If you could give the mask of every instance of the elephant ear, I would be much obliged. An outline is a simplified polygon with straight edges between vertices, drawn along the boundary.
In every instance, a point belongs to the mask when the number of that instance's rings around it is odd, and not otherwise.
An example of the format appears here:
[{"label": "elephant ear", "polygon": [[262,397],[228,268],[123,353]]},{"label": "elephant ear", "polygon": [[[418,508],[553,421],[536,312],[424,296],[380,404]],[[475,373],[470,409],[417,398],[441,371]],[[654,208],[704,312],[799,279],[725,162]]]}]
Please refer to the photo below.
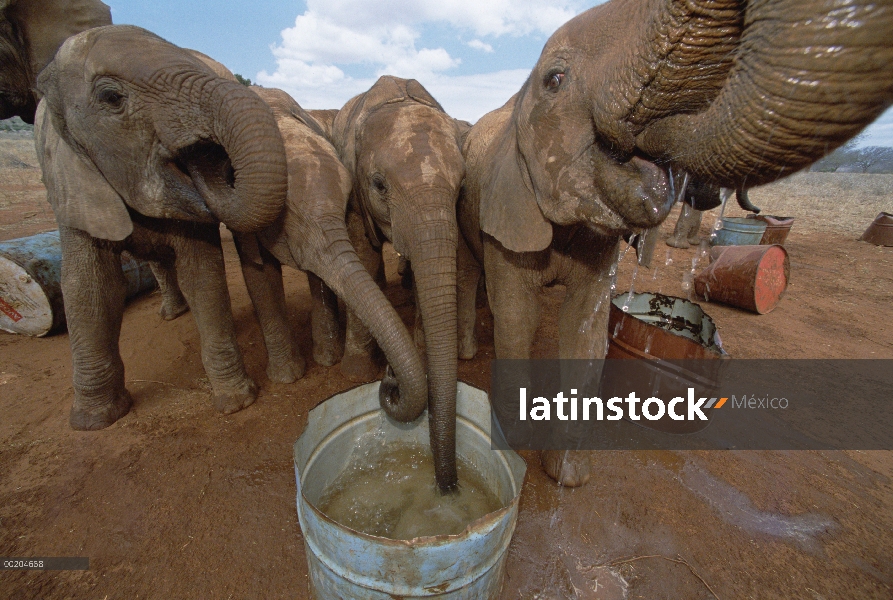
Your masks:
[{"label": "elephant ear", "polygon": [[417,80],[411,79],[405,81],[406,92],[409,97],[418,102],[436,109],[442,112],[445,112],[443,108]]},{"label": "elephant ear", "polygon": [[49,200],[59,225],[82,230],[97,238],[115,241],[123,240],[131,234],[133,226],[130,216],[123,200],[88,158],[70,146],[59,134],[47,109],[46,100],[38,105],[35,132],[37,149]]},{"label": "elephant ear", "polygon": [[513,124],[509,121],[492,143],[489,166],[481,179],[480,190],[480,224],[483,231],[496,239],[507,249],[516,252],[534,252],[544,250],[552,241],[552,227],[539,208],[528,172],[517,144],[517,138]]},{"label": "elephant ear", "polygon": [[19,27],[27,43],[27,50],[32,73],[35,77],[53,58],[58,49],[66,39],[88,29],[112,24],[110,8],[99,0],[8,0],[5,4],[5,16]]}]

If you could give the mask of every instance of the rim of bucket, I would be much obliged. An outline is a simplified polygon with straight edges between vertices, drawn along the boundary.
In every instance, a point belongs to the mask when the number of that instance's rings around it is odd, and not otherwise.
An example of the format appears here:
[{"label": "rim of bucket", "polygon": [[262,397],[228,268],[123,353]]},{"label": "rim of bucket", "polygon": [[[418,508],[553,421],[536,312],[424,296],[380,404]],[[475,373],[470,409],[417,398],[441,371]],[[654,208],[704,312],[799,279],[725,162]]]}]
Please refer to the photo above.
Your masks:
[{"label": "rim of bucket", "polygon": [[20,265],[11,259],[0,255],[0,281],[11,285],[0,290],[0,329],[12,333],[38,337],[46,335],[53,327],[53,309],[47,293],[43,286]]},{"label": "rim of bucket", "polygon": [[[630,294],[625,292],[612,297],[612,305],[618,309],[622,315],[627,315],[643,323],[657,328],[662,331],[688,340],[699,344],[709,351],[721,356],[728,356],[718,339],[718,330],[714,321],[699,304],[685,298],[649,292],[634,292]],[[700,322],[700,333],[697,334],[685,327],[681,332],[677,329],[663,326],[654,319],[641,318],[645,315],[657,316],[653,313],[658,310],[652,303],[665,306],[670,308],[669,317],[671,321],[674,313],[681,307],[686,307],[693,311]],[[623,311],[622,307],[625,303],[621,299],[631,296],[631,301],[628,305],[629,311]],[[633,305],[647,303],[649,310],[635,310]],[[691,322],[683,316],[687,325]]]},{"label": "rim of bucket", "polygon": [[[491,449],[496,455],[501,466],[505,472],[510,474],[512,497],[500,508],[490,512],[470,522],[462,532],[455,534],[440,534],[433,536],[421,536],[405,540],[401,540],[365,533],[354,529],[331,518],[318,508],[305,494],[304,480],[327,441],[332,439],[361,419],[380,418],[382,414],[381,408],[376,407],[358,415],[330,431],[317,442],[310,452],[302,469],[297,469],[297,448],[301,441],[301,437],[296,441],[293,451],[293,459],[301,481],[301,496],[314,513],[325,521],[353,534],[378,543],[397,546],[414,546],[437,545],[447,541],[455,542],[463,538],[467,538],[474,534],[480,534],[483,527],[494,527],[501,521],[506,512],[514,509],[518,505],[526,471],[526,461],[512,450]],[[354,386],[333,395],[317,404],[308,414],[308,420],[305,430],[310,427],[312,420],[321,418],[319,409],[330,399],[366,387],[377,387],[381,380]],[[461,422],[475,433],[492,441],[490,434],[463,415],[457,413],[457,425]],[[484,390],[458,380],[457,399],[465,392],[462,388],[487,395]],[[427,419],[427,408],[414,423]],[[519,474],[511,463],[513,458],[518,460]]]}]

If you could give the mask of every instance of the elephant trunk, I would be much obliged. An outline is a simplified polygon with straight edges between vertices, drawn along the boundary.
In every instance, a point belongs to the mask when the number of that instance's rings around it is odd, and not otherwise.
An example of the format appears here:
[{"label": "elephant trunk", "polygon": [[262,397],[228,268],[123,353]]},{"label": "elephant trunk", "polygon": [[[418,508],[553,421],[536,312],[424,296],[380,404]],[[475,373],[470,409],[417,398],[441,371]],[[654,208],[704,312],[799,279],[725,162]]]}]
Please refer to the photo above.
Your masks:
[{"label": "elephant trunk", "polygon": [[401,422],[411,422],[419,417],[427,406],[428,390],[424,365],[411,337],[396,311],[360,261],[349,239],[343,217],[317,218],[313,225],[322,229],[322,240],[316,252],[307,252],[306,231],[289,232],[288,238],[291,252],[294,257],[302,257],[301,266],[315,273],[352,309],[378,342],[396,376],[399,386],[395,392],[382,397],[382,407],[389,416]]},{"label": "elephant trunk", "polygon": [[888,40],[893,27],[893,7],[888,3],[858,3],[854,1],[757,0],[748,4],[728,76],[718,93],[706,109],[678,106],[672,114],[643,125],[636,144],[647,154],[690,172],[694,177],[727,187],[751,186],[766,183],[802,168],[841,145],[877,117],[893,100],[893,47]]},{"label": "elephant trunk", "polygon": [[456,458],[456,410],[458,351],[457,290],[457,259],[458,229],[455,213],[455,199],[447,193],[423,193],[421,200],[411,203],[416,209],[409,222],[411,228],[406,236],[423,326],[428,367],[429,419],[430,441],[434,460],[436,480],[439,488],[445,492],[455,489],[458,484]]},{"label": "elephant trunk", "polygon": [[226,172],[202,172],[198,162],[195,169],[190,168],[190,173],[200,188],[209,208],[219,220],[232,230],[242,232],[255,232],[270,225],[279,215],[283,209],[286,197],[288,178],[286,168],[286,157],[281,135],[270,109],[258,96],[239,83],[216,79],[201,90],[201,99],[198,104],[209,120],[208,127],[211,138],[222,146],[229,160]]}]

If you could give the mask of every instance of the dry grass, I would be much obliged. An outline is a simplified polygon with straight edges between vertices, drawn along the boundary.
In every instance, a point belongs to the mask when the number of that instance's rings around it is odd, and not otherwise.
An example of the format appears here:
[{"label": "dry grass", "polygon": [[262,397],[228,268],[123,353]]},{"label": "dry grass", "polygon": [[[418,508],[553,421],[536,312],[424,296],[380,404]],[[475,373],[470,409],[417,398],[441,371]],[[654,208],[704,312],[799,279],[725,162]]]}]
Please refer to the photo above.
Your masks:
[{"label": "dry grass", "polygon": [[[781,181],[751,190],[749,196],[752,202],[762,209],[763,214],[794,217],[796,229],[803,231],[832,231],[859,237],[881,211],[893,212],[893,174],[860,174],[801,172]],[[728,216],[739,216],[744,214],[732,200],[727,209]]]}]

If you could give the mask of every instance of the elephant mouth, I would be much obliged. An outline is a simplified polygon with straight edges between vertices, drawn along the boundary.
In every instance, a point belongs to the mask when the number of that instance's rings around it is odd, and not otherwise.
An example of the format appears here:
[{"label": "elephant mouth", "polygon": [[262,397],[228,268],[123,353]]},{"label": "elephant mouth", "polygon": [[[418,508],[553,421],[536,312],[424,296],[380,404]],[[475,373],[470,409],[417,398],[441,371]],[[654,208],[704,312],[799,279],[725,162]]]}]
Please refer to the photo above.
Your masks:
[{"label": "elephant mouth", "polygon": [[217,222],[214,207],[234,201],[235,195],[235,172],[228,154],[222,146],[208,141],[200,141],[184,147],[177,151],[168,159],[164,173],[165,186],[169,197],[177,202],[177,205],[185,209],[191,219],[206,222]]},{"label": "elephant mouth", "polygon": [[600,213],[596,219],[589,219],[600,229],[612,234],[619,232],[636,231],[655,227],[665,220],[679,196],[684,174],[676,173],[667,166],[657,164],[645,157],[636,155],[622,162],[602,152],[594,151],[590,163],[594,177],[594,212]]}]

